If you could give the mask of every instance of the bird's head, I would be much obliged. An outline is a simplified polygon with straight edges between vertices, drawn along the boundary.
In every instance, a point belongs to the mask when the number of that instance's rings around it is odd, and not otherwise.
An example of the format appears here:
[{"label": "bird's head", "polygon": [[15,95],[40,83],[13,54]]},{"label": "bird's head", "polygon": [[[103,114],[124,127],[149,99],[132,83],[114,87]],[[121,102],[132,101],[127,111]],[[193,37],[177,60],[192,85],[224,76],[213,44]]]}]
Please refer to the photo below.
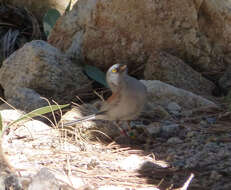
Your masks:
[{"label": "bird's head", "polygon": [[106,79],[108,84],[112,91],[114,91],[114,89],[118,89],[122,83],[124,79],[124,78],[127,74],[127,65],[123,64],[115,64],[111,66],[108,70],[106,75]]}]

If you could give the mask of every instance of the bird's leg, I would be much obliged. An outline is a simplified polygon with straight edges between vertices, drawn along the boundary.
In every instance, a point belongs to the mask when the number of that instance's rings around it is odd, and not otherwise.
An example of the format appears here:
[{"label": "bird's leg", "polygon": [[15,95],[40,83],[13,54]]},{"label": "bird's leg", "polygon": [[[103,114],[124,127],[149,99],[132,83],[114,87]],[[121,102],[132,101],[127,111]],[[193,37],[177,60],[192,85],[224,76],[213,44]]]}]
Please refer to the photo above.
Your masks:
[{"label": "bird's leg", "polygon": [[128,135],[125,129],[121,128],[120,123],[120,121],[115,121],[115,124],[118,128],[122,135],[127,136],[128,136]]},{"label": "bird's leg", "polygon": [[[130,121],[127,121],[124,123],[124,121],[116,121],[116,125],[120,131],[122,135],[123,134],[125,136],[133,138],[135,138],[135,136],[133,132],[132,133],[132,128],[130,124]],[[127,125],[126,127],[128,128],[122,128],[120,124],[122,124],[119,122],[123,122],[123,123]]]}]

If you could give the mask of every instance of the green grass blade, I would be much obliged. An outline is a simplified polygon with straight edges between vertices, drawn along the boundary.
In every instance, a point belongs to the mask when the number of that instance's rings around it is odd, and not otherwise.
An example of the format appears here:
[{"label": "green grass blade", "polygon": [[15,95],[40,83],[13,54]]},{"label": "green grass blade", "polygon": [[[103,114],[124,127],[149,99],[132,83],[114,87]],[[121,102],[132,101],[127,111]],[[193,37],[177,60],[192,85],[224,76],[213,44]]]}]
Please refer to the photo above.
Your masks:
[{"label": "green grass blade", "polygon": [[58,110],[66,107],[70,105],[68,104],[64,104],[66,105],[55,105],[47,106],[40,108],[39,108],[28,113],[22,116],[18,119],[9,124],[8,127],[12,126],[14,124],[25,119],[32,118],[38,116]]}]

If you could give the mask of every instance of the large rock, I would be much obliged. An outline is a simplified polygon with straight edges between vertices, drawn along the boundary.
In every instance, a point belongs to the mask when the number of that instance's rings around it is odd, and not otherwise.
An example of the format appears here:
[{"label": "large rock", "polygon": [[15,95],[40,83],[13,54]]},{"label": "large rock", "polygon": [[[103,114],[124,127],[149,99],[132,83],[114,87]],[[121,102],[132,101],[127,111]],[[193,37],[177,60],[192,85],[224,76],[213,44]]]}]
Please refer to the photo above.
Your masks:
[{"label": "large rock", "polygon": [[231,48],[230,44],[231,38],[231,15],[230,11],[231,5],[231,1],[219,0],[196,0],[192,1],[184,0],[174,0],[170,1],[164,0],[160,1],[130,0],[126,1],[120,0],[79,0],[70,13],[60,18],[49,38],[49,42],[53,45],[69,54],[69,56],[84,60],[88,62],[106,68],[114,61],[123,61],[137,63],[145,63],[150,55],[155,50],[164,50],[174,55],[195,66],[203,71],[218,73],[225,68],[225,61],[224,57],[229,54]]},{"label": "large rock", "polygon": [[171,85],[169,85],[160,81],[155,80],[151,81],[146,81],[142,80],[141,82],[143,82],[146,86],[148,90],[149,97],[149,101],[153,103],[154,104],[160,105],[164,107],[168,107],[168,105],[172,102],[174,102],[181,106],[183,111],[201,107],[217,107],[217,105],[213,102],[202,97],[185,90],[177,88]]},{"label": "large rock", "polygon": [[210,95],[211,97],[212,92],[215,87],[215,85],[210,81],[206,79],[199,73],[192,69],[189,65],[185,63],[180,59],[165,52],[154,52],[149,58],[145,66],[144,75],[145,79],[148,80],[159,80],[163,82],[165,82],[174,86],[178,88],[180,88],[193,92],[197,94],[206,95]]},{"label": "large rock", "polygon": [[76,96],[76,91],[83,88],[89,82],[86,76],[82,72],[81,67],[74,64],[56,48],[43,41],[32,41],[32,42],[25,44],[22,48],[15,52],[7,59],[3,63],[3,65],[0,70],[0,83],[4,90],[4,94],[8,102],[12,104],[17,108],[28,111],[47,105],[46,101],[40,98],[44,96],[47,98],[56,100],[59,103],[66,103]]}]

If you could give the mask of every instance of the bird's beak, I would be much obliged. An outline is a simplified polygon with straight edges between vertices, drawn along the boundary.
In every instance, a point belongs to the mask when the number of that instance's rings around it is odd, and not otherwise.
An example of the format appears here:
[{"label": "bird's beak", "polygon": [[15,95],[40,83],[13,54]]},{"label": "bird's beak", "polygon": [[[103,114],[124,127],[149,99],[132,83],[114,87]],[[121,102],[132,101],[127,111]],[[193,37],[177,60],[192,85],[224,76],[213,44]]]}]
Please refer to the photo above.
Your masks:
[{"label": "bird's beak", "polygon": [[127,69],[127,65],[122,65],[119,70],[121,71],[119,72],[122,72],[126,70]]}]

